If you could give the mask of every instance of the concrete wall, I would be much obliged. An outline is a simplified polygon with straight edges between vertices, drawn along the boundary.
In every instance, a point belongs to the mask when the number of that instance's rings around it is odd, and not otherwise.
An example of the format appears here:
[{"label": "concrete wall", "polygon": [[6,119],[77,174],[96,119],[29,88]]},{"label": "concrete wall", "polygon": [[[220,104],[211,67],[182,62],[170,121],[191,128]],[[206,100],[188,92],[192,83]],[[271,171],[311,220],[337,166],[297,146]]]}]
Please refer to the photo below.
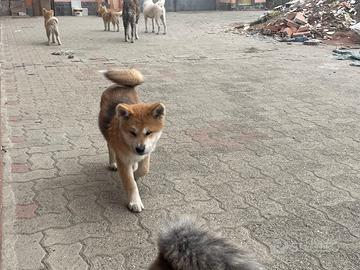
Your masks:
[{"label": "concrete wall", "polygon": [[215,10],[216,8],[216,0],[176,0],[176,11],[190,11],[209,10]]},{"label": "concrete wall", "polygon": [[6,16],[11,14],[10,9],[10,1],[8,0],[0,0],[0,15],[2,16]]},{"label": "concrete wall", "polygon": [[[54,3],[55,15],[58,16],[72,16],[71,0],[55,0]],[[96,15],[97,11],[97,2],[93,0],[84,0],[86,1],[82,1],[81,6],[84,8],[88,8],[88,15]]]},{"label": "concrete wall", "polygon": [[[166,0],[165,5],[166,10],[169,11],[192,11],[211,10],[215,10],[216,8],[216,0]],[[141,7],[142,5],[144,1],[145,0],[140,0]],[[153,1],[156,2],[156,0]]]}]

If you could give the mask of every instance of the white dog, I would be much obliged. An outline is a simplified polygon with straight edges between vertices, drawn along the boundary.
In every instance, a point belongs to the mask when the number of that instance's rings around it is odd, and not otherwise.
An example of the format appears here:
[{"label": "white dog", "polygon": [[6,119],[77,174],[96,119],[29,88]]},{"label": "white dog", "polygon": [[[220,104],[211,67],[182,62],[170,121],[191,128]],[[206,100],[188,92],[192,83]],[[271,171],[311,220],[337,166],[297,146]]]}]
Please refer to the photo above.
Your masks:
[{"label": "white dog", "polygon": [[160,18],[162,22],[164,27],[164,34],[166,34],[167,27],[166,24],[166,15],[165,4],[165,0],[160,0],[154,4],[153,0],[145,0],[143,4],[143,10],[145,21],[145,29],[146,34],[148,32],[147,25],[147,19],[150,18],[152,19],[152,32],[156,32],[154,30],[154,18],[158,28],[158,30],[157,34],[159,34],[160,30],[159,20]]}]

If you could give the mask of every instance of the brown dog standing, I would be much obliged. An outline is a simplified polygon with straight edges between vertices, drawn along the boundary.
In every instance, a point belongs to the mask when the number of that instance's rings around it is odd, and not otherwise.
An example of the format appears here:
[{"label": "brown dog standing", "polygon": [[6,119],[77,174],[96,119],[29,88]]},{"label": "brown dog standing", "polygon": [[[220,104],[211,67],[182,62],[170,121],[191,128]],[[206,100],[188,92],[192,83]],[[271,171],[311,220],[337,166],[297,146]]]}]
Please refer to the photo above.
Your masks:
[{"label": "brown dog standing", "polygon": [[101,98],[99,118],[99,126],[101,131],[107,142],[109,153],[109,165],[111,169],[118,170],[128,197],[128,205],[129,209],[135,212],[141,212],[144,207],[140,197],[137,185],[134,180],[147,174],[149,170],[150,160],[150,155],[155,149],[157,143],[160,137],[164,126],[165,106],[161,103],[141,103],[135,87],[143,82],[143,77],[141,73],[134,69],[126,69],[124,70],[109,70],[103,75],[116,84],[104,91]]},{"label": "brown dog standing", "polygon": [[122,14],[122,12],[115,11],[113,10],[109,10],[104,6],[100,5],[98,8],[98,13],[102,16],[104,24],[104,31],[110,31],[110,23],[112,23],[115,32],[115,24],[117,28],[118,33],[119,31],[119,18]]}]

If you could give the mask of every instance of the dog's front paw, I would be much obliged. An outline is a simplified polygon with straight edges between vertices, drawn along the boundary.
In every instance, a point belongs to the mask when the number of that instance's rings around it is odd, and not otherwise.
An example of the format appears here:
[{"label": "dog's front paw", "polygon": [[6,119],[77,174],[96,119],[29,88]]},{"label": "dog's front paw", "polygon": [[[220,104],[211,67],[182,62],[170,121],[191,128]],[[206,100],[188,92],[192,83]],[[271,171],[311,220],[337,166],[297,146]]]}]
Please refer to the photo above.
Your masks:
[{"label": "dog's front paw", "polygon": [[144,208],[144,206],[140,198],[139,199],[131,201],[130,202],[128,206],[129,209],[134,212],[141,212]]},{"label": "dog's front paw", "polygon": [[117,169],[117,164],[116,163],[113,163],[109,164],[109,169],[113,171],[116,171]]}]

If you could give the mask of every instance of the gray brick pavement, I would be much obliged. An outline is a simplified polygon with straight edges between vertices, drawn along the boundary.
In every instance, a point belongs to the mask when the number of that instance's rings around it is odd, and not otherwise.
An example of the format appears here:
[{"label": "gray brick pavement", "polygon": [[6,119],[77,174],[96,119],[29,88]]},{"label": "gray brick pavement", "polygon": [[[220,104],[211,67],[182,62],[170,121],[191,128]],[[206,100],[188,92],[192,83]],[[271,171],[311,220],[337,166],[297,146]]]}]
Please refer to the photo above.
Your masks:
[{"label": "gray brick pavement", "polygon": [[[190,214],[202,223],[254,252],[269,269],[359,270],[360,222],[360,153],[359,71],[342,61],[331,59],[331,46],[309,47],[281,44],[238,36],[224,31],[228,24],[238,21],[249,21],[259,14],[251,12],[205,12],[201,13],[168,13],[169,34],[165,36],[141,33],[140,40],[134,44],[125,44],[120,33],[103,32],[101,19],[93,17],[60,17],[60,28],[63,47],[47,46],[42,18],[15,19],[1,18],[1,83],[2,141],[6,149],[3,191],[3,269],[145,269],[156,254],[156,236],[161,224],[177,215]],[[124,194],[116,173],[106,169],[107,156],[105,143],[97,127],[97,116],[101,92],[110,84],[97,70],[115,67],[136,67],[144,73],[147,82],[139,88],[144,101],[163,101],[168,108],[167,126],[152,161],[150,174],[139,181],[139,188],[146,208],[141,214],[130,213],[126,208]],[[50,54],[60,49],[74,51],[75,59]]]}]

